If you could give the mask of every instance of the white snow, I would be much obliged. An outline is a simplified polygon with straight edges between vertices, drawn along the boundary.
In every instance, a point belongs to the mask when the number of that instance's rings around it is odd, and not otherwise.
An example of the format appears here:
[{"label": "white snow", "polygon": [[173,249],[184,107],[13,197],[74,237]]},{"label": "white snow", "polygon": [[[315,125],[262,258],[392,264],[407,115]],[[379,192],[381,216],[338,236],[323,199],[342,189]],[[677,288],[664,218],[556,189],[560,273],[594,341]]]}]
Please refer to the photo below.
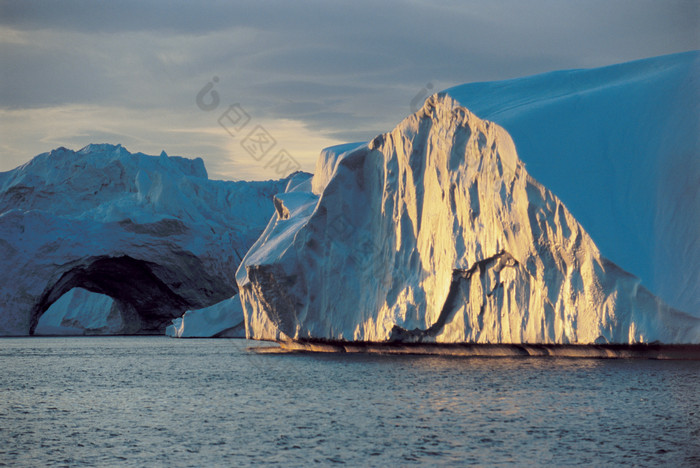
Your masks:
[{"label": "white snow", "polygon": [[0,335],[25,335],[30,333],[43,312],[64,294],[76,287],[107,295],[135,309],[142,320],[140,333],[162,333],[169,322],[187,310],[210,306],[236,294],[235,271],[246,250],[256,240],[273,211],[269,200],[286,186],[288,180],[257,182],[232,182],[208,180],[202,160],[168,156],[164,152],[159,156],[131,153],[119,145],[90,145],[77,152],[62,148],[38,156],[19,168],[0,174],[0,307]]},{"label": "white snow", "polygon": [[181,317],[174,319],[171,325],[166,328],[166,335],[176,338],[215,337],[234,337],[245,338],[245,332],[243,311],[239,297],[237,295],[233,297],[206,308],[188,311]]},{"label": "white snow", "polygon": [[[650,293],[637,278],[603,257],[587,232],[555,194],[528,174],[508,133],[498,125],[480,119],[453,99],[452,92],[431,97],[420,111],[400,123],[397,128],[367,144],[329,148],[322,152],[313,181],[300,182],[275,198],[276,214],[243,260],[236,276],[246,318],[246,334],[252,338],[284,341],[310,339],[372,341],[510,343],[700,343],[700,319],[674,309]],[[596,119],[608,120],[593,108],[575,122],[592,126],[581,133],[604,142],[625,140],[625,134],[610,136]],[[576,185],[597,173],[580,160],[566,163],[560,184]],[[529,137],[566,141],[566,123],[554,128],[546,122]],[[620,168],[585,189],[613,190]],[[634,115],[617,116],[635,139],[640,136]],[[585,111],[590,90],[583,85],[581,95],[569,97]],[[632,112],[656,112],[659,123],[667,116],[658,110],[632,107]],[[677,144],[692,152],[694,137]],[[587,200],[580,187],[567,192]],[[613,85],[623,94],[626,80]],[[631,227],[609,228],[625,234]],[[528,123],[531,129],[539,128],[539,120]],[[644,211],[632,201],[629,210]],[[681,245],[679,255],[694,247]],[[566,112],[550,118],[566,120]],[[628,78],[632,87],[639,81]],[[674,58],[682,63],[688,56]],[[540,86],[549,89],[546,79]],[[611,132],[623,131],[614,125]]]}]

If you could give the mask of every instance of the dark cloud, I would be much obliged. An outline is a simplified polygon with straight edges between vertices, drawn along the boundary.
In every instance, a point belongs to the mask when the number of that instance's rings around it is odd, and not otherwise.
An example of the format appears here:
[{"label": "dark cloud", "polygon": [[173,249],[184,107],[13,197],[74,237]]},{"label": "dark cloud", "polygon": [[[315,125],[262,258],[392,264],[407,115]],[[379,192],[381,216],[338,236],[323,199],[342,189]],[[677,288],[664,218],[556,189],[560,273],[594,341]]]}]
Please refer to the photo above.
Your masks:
[{"label": "dark cloud", "polygon": [[593,0],[582,2],[498,0],[494,1],[400,1],[339,3],[322,1],[221,1],[211,2],[132,0],[117,2],[74,0],[52,2],[0,1],[0,109],[26,109],[65,105],[91,105],[185,114],[194,111],[194,95],[216,75],[220,80],[216,87],[224,103],[240,102],[256,119],[297,119],[314,131],[339,139],[363,139],[385,131],[410,112],[409,103],[428,82],[437,90],[465,82],[503,79],[560,69],[597,66],[699,48],[700,5],[695,1]]},{"label": "dark cloud", "polygon": [[70,0],[58,2],[28,0],[26,1],[5,1],[0,4],[0,16],[2,24],[29,30],[46,29],[74,30],[88,32],[104,33],[144,31],[154,31],[168,33],[200,34],[219,29],[224,29],[237,24],[242,24],[246,11],[264,15],[259,9],[249,9],[241,2],[218,2],[204,7],[199,2],[179,1],[139,1],[127,0],[118,2],[83,0]]}]

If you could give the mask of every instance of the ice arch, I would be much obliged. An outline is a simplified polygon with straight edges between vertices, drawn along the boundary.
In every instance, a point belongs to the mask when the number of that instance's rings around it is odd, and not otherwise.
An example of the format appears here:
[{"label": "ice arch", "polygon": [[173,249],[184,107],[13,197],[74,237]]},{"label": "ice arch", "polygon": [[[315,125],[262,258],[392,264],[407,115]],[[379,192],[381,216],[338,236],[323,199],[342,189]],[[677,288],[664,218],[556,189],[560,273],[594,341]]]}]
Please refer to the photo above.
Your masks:
[{"label": "ice arch", "polygon": [[[209,278],[209,284],[219,286],[215,288],[198,289],[195,295],[186,282],[183,273],[152,262],[137,259],[127,256],[117,257],[94,257],[69,269],[59,276],[57,281],[49,283],[32,308],[30,315],[30,335],[34,333],[40,318],[56,301],[73,289],[78,288],[111,297],[123,316],[132,318],[131,327],[124,331],[131,333],[162,333],[171,320],[181,315],[187,309],[200,308],[235,294],[235,289],[217,284],[216,278]],[[197,258],[192,257],[188,259],[190,274],[198,272],[197,276],[204,274]]]}]

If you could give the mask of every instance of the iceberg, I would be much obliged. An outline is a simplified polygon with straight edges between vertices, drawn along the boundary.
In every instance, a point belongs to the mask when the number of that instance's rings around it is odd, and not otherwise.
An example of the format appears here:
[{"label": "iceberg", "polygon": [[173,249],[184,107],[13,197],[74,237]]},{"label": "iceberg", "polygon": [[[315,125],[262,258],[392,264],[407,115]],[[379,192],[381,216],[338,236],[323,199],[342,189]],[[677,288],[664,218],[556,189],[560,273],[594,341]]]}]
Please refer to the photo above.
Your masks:
[{"label": "iceberg", "polygon": [[[122,332],[163,334],[168,323],[188,310],[205,308],[237,294],[234,275],[241,258],[261,233],[273,209],[269,205],[270,197],[284,189],[288,179],[254,182],[210,181],[202,160],[170,156],[163,152],[159,156],[131,153],[120,145],[94,144],[77,151],[61,148],[37,156],[25,165],[0,174],[0,303],[0,335],[26,335],[35,333],[41,315],[67,293],[78,288],[111,298],[119,311],[136,311],[128,317],[133,323],[115,328],[111,325],[97,328]],[[88,325],[87,315],[108,313],[112,306],[95,304],[93,295],[82,306],[75,303],[84,293],[75,292],[70,304],[87,309],[74,312]]]},{"label": "iceberg", "polygon": [[697,83],[700,72],[700,52],[692,51],[593,69],[559,71],[505,81],[466,84],[448,89],[446,93],[481,118],[497,123],[509,132],[530,175],[555,193],[592,237],[604,256],[639,277],[649,290],[671,306],[700,317],[700,188],[700,87]]},{"label": "iceberg", "polygon": [[137,333],[141,329],[140,319],[135,310],[123,307],[109,296],[91,292],[81,288],[74,288],[55,301],[40,318],[34,331],[34,335],[116,335]]},{"label": "iceberg", "polygon": [[[236,275],[245,315],[246,334],[249,338],[285,342],[395,343],[570,344],[700,343],[700,319],[671,307],[643,286],[640,279],[604,257],[584,228],[554,193],[529,175],[508,132],[497,124],[479,118],[447,92],[430,97],[419,111],[405,119],[393,130],[367,143],[328,148],[321,153],[314,178],[300,173],[290,180],[285,191],[274,197],[275,214],[241,263]],[[536,137],[549,138],[545,128]]]},{"label": "iceberg", "polygon": [[237,295],[229,299],[202,309],[186,311],[184,315],[173,320],[171,325],[166,328],[166,335],[176,338],[201,338],[214,337],[237,338],[245,338],[244,316],[240,299]]}]

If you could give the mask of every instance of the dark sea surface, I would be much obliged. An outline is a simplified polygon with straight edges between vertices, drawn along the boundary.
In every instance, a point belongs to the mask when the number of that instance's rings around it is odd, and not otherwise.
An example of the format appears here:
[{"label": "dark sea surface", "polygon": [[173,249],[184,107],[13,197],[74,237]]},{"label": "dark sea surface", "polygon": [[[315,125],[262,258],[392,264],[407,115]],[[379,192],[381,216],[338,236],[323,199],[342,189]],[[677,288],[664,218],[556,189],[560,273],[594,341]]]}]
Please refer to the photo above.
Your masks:
[{"label": "dark sea surface", "polygon": [[21,466],[298,466],[343,464],[347,466],[572,465],[700,466],[700,362],[545,358],[464,358],[363,354],[257,354],[248,348],[267,344],[235,340],[179,340],[162,337],[88,337],[84,338],[0,338],[0,465]]}]

